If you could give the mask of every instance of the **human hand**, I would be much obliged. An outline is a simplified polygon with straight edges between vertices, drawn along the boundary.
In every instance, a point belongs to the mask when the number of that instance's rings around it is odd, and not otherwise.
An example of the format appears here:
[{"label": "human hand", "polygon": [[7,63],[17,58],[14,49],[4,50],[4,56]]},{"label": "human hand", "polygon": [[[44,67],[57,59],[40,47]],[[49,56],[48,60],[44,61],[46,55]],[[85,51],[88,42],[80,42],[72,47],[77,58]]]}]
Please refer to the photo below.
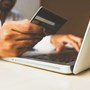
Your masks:
[{"label": "human hand", "polygon": [[23,53],[29,50],[39,41],[44,37],[43,28],[37,25],[30,23],[29,20],[23,20],[21,21],[15,21],[5,22],[1,28],[0,29],[1,29],[0,32],[0,57],[4,57],[19,56],[23,54]]},{"label": "human hand", "polygon": [[60,52],[64,46],[65,44],[69,44],[73,46],[77,52],[78,51],[79,51],[81,45],[82,39],[81,38],[71,34],[64,35],[62,34],[55,34],[57,35],[53,35],[51,39],[52,44],[55,46],[56,52]]}]

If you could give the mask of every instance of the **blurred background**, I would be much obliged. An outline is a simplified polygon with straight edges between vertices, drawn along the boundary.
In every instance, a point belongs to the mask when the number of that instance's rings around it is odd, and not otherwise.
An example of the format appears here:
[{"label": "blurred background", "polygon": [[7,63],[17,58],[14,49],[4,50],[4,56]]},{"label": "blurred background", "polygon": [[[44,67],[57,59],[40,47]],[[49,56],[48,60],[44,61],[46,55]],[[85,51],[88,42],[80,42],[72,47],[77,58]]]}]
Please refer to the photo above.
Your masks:
[{"label": "blurred background", "polygon": [[40,4],[40,0],[17,0],[17,2],[14,8],[14,9],[19,11],[21,14],[22,15],[26,18],[31,19],[31,18],[38,8],[39,8]]},{"label": "blurred background", "polygon": [[30,19],[39,7],[41,5],[53,11],[57,14],[64,17],[68,20],[66,24],[65,22],[65,25],[61,28],[60,29],[58,32],[59,33],[65,34],[69,33],[77,35],[83,37],[85,31],[89,20],[90,18],[90,0],[22,0],[24,1],[20,0],[17,0],[17,3],[15,7],[13,8],[16,9],[26,18]]}]

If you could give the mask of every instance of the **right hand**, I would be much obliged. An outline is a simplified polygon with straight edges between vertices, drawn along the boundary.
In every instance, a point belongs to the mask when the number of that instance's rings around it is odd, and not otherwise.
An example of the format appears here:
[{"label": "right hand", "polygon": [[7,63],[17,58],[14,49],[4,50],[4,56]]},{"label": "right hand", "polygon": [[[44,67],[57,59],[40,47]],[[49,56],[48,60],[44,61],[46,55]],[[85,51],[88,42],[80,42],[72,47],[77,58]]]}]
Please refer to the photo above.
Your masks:
[{"label": "right hand", "polygon": [[42,39],[45,35],[43,32],[43,28],[37,25],[30,23],[30,21],[28,20],[23,20],[21,21],[15,21],[5,22],[1,28],[0,33],[0,57],[4,57],[19,56],[23,54],[23,53],[31,49],[32,49],[33,46]]},{"label": "right hand", "polygon": [[73,47],[74,47],[77,52],[79,52],[81,46],[82,40],[83,39],[79,37],[71,34],[56,34],[52,36],[51,41],[52,43],[55,47],[56,52],[61,52],[63,48],[65,45],[65,44],[69,44]]}]

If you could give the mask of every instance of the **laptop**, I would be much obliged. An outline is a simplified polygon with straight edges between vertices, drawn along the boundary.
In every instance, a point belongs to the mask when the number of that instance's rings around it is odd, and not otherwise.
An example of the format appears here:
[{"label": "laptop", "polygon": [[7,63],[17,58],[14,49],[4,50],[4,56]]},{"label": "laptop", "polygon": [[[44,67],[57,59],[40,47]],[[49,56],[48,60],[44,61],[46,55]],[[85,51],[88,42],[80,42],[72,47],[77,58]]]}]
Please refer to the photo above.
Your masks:
[{"label": "laptop", "polygon": [[[3,58],[1,59],[7,61],[12,62],[23,65],[35,67],[41,69],[55,72],[59,73],[68,74],[77,74],[81,72],[90,68],[90,55],[89,57],[90,51],[90,39],[89,41],[90,37],[90,21],[89,21],[85,34],[83,40],[79,53],[78,53],[72,48],[65,47],[62,52],[57,54],[53,51],[49,53],[41,52],[36,50],[32,50],[28,52],[20,57],[9,57]],[[45,25],[48,22],[44,22]],[[41,19],[40,17],[39,20]]]},{"label": "laptop", "polygon": [[[12,62],[24,65],[31,66],[47,70],[56,72],[66,74],[76,74],[80,73],[80,72],[90,68],[90,49],[89,51],[90,47],[90,39],[89,41],[90,37],[90,21],[89,21],[85,34],[83,40],[79,53],[78,53],[74,50],[71,48],[65,48],[61,53],[57,55],[54,53],[48,54],[39,52],[38,54],[37,52],[32,50],[33,51],[28,52],[30,53],[30,55],[26,55],[25,57],[25,55],[21,57],[14,57],[2,58],[3,60]],[[69,60],[69,63],[68,60],[65,60],[65,63],[64,60],[65,59],[69,58],[68,57],[69,52],[71,54],[70,58],[73,58],[73,60]],[[65,58],[63,59],[62,59],[58,56],[62,56]],[[59,60],[56,59],[59,57]],[[73,56],[75,53],[75,57]]]}]

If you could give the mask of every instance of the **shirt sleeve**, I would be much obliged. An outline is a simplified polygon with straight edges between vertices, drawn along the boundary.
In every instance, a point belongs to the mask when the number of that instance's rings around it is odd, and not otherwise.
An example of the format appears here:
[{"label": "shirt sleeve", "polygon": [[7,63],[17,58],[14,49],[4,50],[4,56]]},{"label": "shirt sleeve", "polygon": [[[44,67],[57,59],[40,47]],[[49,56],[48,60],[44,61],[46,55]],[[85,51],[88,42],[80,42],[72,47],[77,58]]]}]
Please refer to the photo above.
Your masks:
[{"label": "shirt sleeve", "polygon": [[38,42],[34,47],[34,49],[41,51],[50,52],[54,50],[55,48],[55,47],[51,42],[51,35],[49,36],[44,37],[40,42]]}]

